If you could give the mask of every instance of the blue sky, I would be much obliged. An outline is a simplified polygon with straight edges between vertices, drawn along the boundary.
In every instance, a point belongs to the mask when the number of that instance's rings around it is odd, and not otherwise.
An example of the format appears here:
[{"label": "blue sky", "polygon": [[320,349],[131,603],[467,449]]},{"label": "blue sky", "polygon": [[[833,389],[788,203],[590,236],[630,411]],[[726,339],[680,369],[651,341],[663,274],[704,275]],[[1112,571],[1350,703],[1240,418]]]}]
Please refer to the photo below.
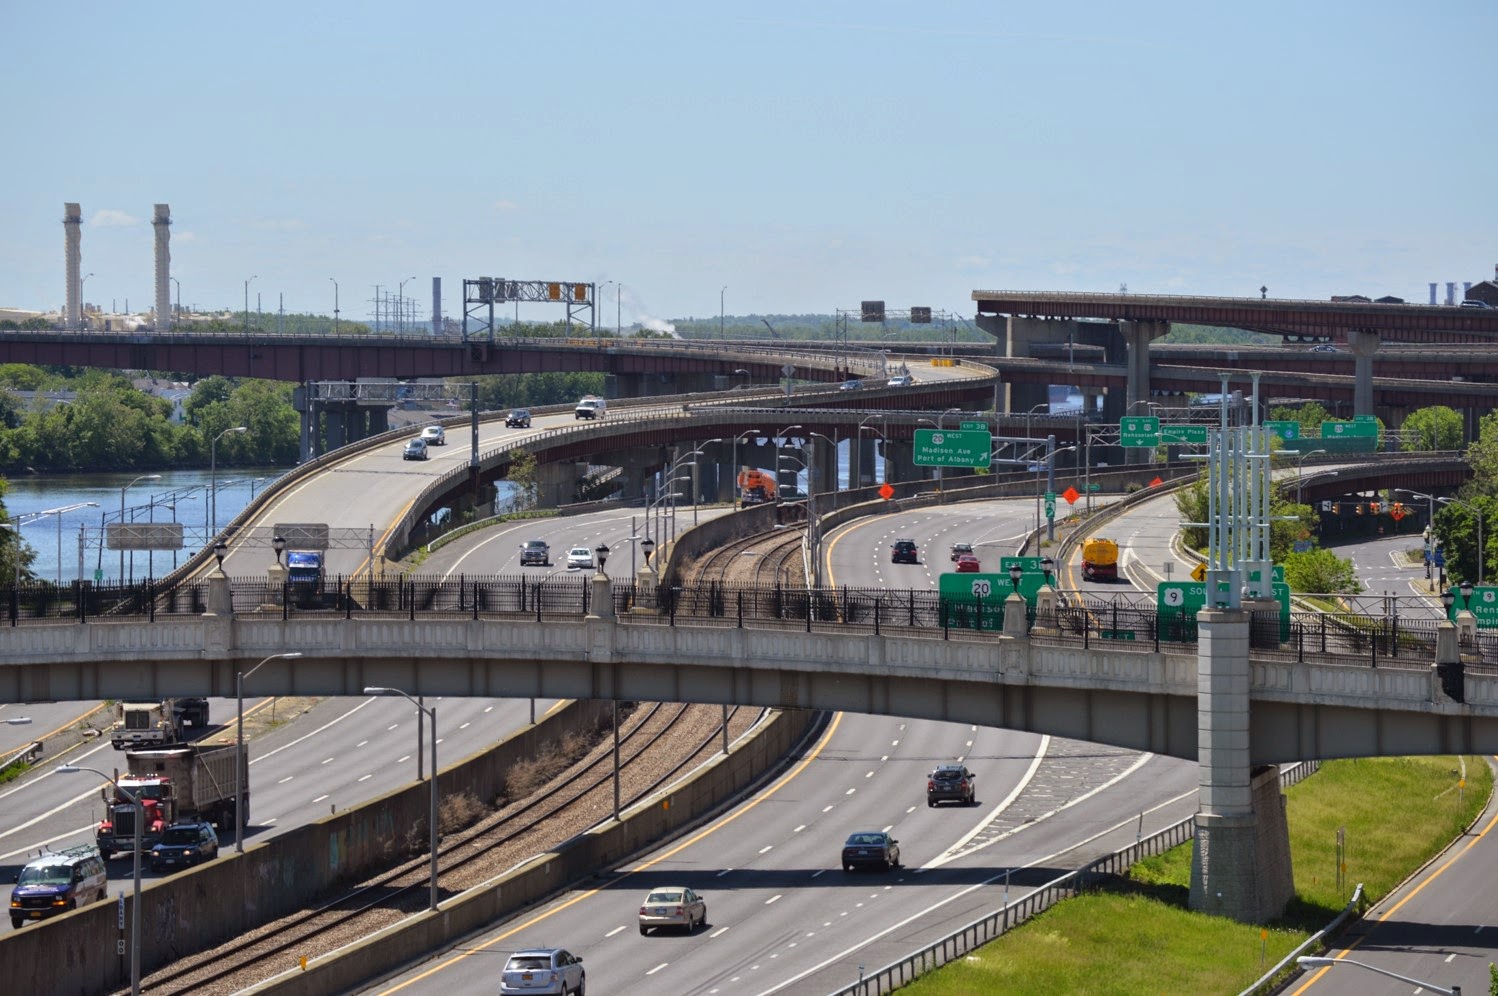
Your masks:
[{"label": "blue sky", "polygon": [[[476,3],[43,4],[0,4],[0,34],[9,39],[0,70],[8,144],[0,193],[0,306],[53,309],[64,302],[62,203],[81,202],[87,299],[142,310],[152,295],[152,203],[172,205],[174,266],[184,305],[239,308],[246,277],[265,308],[332,313],[335,277],[345,318],[368,318],[375,286],[405,285],[428,313],[431,276],[444,278],[446,312],[459,315],[462,277],[619,282],[623,320],[717,316],[721,297],[727,314],[828,312],[874,298],[971,314],[974,288],[1157,292],[1318,298],[1356,292],[1425,301],[1427,282],[1491,279],[1498,256],[1498,132],[1491,107],[1498,91],[1498,6],[1487,0],[1438,2],[1090,3],[510,4]],[[612,323],[615,286],[607,287],[600,322]],[[537,306],[522,318],[562,318],[560,311]]]}]

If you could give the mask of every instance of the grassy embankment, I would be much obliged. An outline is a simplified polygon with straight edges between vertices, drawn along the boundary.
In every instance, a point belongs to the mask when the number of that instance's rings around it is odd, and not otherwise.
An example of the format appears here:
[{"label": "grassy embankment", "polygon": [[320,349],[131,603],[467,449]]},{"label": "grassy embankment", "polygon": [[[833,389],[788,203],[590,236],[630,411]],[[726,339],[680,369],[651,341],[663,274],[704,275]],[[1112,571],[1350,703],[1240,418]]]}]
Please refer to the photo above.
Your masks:
[{"label": "grassy embankment", "polygon": [[[1166,992],[1239,993],[1339,912],[1359,881],[1370,901],[1382,897],[1456,837],[1480,814],[1492,788],[1492,773],[1483,759],[1445,756],[1334,761],[1286,793],[1296,896],[1283,918],[1260,928],[1187,910],[1191,855],[1190,843],[1133,867],[1129,881],[1104,892],[1065,901],[1009,934],[902,990],[917,996],[1003,992],[1150,994]],[[1345,827],[1345,886],[1339,890],[1336,873],[1337,829]]]}]

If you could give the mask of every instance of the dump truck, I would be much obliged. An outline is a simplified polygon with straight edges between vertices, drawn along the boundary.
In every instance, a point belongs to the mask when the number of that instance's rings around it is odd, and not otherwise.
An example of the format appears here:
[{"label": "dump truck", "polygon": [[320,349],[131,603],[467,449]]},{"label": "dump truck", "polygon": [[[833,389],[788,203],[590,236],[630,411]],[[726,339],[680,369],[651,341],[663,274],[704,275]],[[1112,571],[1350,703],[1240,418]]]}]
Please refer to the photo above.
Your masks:
[{"label": "dump truck", "polygon": [[96,831],[96,844],[106,860],[117,852],[132,852],[137,809],[124,792],[139,799],[146,812],[141,828],[142,847],[146,851],[160,841],[163,831],[174,823],[185,821],[209,821],[222,831],[235,825],[236,758],[239,764],[238,780],[245,820],[248,820],[249,788],[246,754],[238,745],[204,746],[195,744],[159,749],[130,750],[126,756],[128,771],[119,776],[116,784],[124,793],[108,786],[102,792],[107,811]]},{"label": "dump truck", "polygon": [[1118,547],[1115,540],[1095,537],[1087,540],[1082,546],[1082,576],[1085,581],[1116,581],[1118,577]]},{"label": "dump truck", "polygon": [[751,468],[741,470],[738,475],[737,482],[743,506],[761,504],[776,501],[778,487],[773,475],[761,470]]},{"label": "dump truck", "polygon": [[201,729],[207,725],[209,717],[208,700],[203,697],[184,697],[142,702],[125,701],[115,704],[116,721],[111,730],[111,742],[115,749],[122,750],[137,747],[163,746],[183,742],[185,729],[189,726]]}]

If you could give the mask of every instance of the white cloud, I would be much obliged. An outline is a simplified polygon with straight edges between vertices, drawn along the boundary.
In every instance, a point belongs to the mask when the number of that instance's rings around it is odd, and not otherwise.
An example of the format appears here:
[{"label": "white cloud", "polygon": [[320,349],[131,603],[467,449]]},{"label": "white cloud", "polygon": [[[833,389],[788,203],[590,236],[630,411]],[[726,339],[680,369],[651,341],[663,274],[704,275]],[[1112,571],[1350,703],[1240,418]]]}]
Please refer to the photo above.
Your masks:
[{"label": "white cloud", "polygon": [[492,206],[494,210],[506,213],[516,211],[520,208],[516,202],[506,199],[502,199],[494,202]]},{"label": "white cloud", "polygon": [[139,219],[122,211],[111,209],[103,209],[95,213],[90,223],[100,227],[120,227],[131,226],[139,223]]},{"label": "white cloud", "polygon": [[178,231],[173,233],[172,238],[172,242],[195,242],[197,238],[196,234],[188,229],[183,231]]},{"label": "white cloud", "polygon": [[253,223],[253,227],[263,230],[282,231],[303,231],[308,227],[305,221],[295,218],[286,218],[282,219],[263,219]]}]

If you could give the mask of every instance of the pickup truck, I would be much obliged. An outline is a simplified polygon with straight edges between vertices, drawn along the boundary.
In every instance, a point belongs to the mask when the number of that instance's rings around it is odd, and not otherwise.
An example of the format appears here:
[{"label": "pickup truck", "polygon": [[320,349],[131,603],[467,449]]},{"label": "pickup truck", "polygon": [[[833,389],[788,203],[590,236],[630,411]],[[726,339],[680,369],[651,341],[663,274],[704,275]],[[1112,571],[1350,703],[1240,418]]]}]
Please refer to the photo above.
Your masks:
[{"label": "pickup truck", "polygon": [[549,547],[546,542],[539,540],[532,540],[526,542],[521,548],[520,560],[521,566],[549,566]]}]

